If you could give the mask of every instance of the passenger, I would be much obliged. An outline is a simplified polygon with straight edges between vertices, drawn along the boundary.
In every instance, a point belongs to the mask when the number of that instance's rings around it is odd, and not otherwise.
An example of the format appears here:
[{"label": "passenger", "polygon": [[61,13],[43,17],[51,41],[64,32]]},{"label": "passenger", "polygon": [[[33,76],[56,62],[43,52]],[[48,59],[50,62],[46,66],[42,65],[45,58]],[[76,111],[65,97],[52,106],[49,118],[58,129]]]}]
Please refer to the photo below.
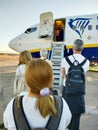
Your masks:
[{"label": "passenger", "polygon": [[20,92],[23,92],[27,90],[26,87],[25,78],[24,77],[25,69],[26,65],[30,62],[31,59],[32,61],[32,57],[31,53],[26,50],[24,51],[22,51],[19,56],[19,61],[18,66],[16,70],[15,78],[14,83],[14,95],[20,94]]},{"label": "passenger", "polygon": [[[23,105],[24,112],[25,114],[31,129],[37,128],[42,127],[40,128],[45,128],[46,125],[48,121],[50,116],[54,116],[56,114],[57,110],[56,110],[53,96],[50,93],[50,91],[52,87],[53,83],[53,72],[51,67],[47,62],[43,60],[38,58],[33,60],[27,65],[25,75],[26,82],[27,84],[28,94],[24,96],[22,101]],[[4,126],[9,130],[16,130],[15,121],[14,123],[12,104],[13,106],[13,100],[15,99],[12,99],[5,110],[3,117],[4,121]],[[65,130],[65,129],[68,125],[70,123],[71,117],[71,113],[67,104],[65,100],[62,97],[63,104],[62,113],[59,125],[58,130]],[[45,90],[47,89],[48,91]],[[21,121],[20,123],[22,123]]]},{"label": "passenger", "polygon": [[60,29],[59,27],[56,31],[56,41],[60,41]]},{"label": "passenger", "polygon": [[[64,81],[63,84],[64,87],[62,95],[63,97],[67,102],[72,113],[72,118],[71,122],[68,127],[69,130],[79,130],[79,127],[81,114],[85,112],[85,101],[84,96],[83,94],[75,93],[77,91],[76,89],[78,88],[74,87],[72,88],[74,89],[70,90],[71,85],[70,88],[69,86],[69,93],[68,90],[66,91],[67,88],[65,80],[66,80],[65,77],[67,76],[68,72],[70,66],[69,65],[65,59],[65,57],[62,61],[62,69],[61,67],[63,80]],[[83,49],[83,41],[79,39],[75,40],[75,41],[73,45],[73,55],[72,55],[68,57],[73,64],[75,60],[79,62],[79,63],[83,63],[81,62],[84,61],[85,57],[81,54]],[[84,69],[85,75],[86,73],[89,69],[89,61],[87,60],[85,64],[84,64],[82,68]],[[79,83],[77,81],[77,83],[79,87]],[[75,94],[73,94],[70,91],[74,92],[73,93]],[[84,88],[85,90],[85,87]]]},{"label": "passenger", "polygon": [[60,29],[60,35],[59,33],[60,37],[60,41],[64,41],[64,30],[62,26]]},{"label": "passenger", "polygon": [[40,54],[40,58],[48,62],[51,66],[52,68],[52,63],[47,57],[47,50],[45,49],[41,49]]}]

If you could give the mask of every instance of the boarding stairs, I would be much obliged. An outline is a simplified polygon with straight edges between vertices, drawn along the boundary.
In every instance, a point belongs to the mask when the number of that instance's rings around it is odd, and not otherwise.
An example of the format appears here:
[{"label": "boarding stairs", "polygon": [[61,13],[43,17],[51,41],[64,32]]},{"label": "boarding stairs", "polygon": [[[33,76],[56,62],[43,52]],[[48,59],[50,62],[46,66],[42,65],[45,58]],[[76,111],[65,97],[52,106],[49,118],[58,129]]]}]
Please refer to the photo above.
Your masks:
[{"label": "boarding stairs", "polygon": [[55,88],[59,89],[60,86],[62,82],[61,69],[61,65],[62,59],[64,55],[64,42],[52,42],[52,48],[51,59],[53,70],[54,77],[53,88]]}]

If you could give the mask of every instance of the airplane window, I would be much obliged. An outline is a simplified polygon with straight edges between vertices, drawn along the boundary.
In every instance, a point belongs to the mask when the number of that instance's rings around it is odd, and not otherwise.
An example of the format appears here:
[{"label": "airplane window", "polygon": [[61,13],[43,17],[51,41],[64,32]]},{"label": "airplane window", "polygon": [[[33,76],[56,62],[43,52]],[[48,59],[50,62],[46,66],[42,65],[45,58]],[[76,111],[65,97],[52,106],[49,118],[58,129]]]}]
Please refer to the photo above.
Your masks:
[{"label": "airplane window", "polygon": [[25,33],[29,33],[31,29],[30,28],[26,30]]},{"label": "airplane window", "polygon": [[96,30],[98,30],[98,25],[96,25]]},{"label": "airplane window", "polygon": [[33,27],[35,28],[29,28],[24,32],[28,34],[29,33],[35,32],[37,29],[37,27]]},{"label": "airplane window", "polygon": [[31,28],[31,32],[33,32],[37,30],[37,27],[33,27],[35,28]]},{"label": "airplane window", "polygon": [[88,30],[92,30],[92,25],[88,25]]}]

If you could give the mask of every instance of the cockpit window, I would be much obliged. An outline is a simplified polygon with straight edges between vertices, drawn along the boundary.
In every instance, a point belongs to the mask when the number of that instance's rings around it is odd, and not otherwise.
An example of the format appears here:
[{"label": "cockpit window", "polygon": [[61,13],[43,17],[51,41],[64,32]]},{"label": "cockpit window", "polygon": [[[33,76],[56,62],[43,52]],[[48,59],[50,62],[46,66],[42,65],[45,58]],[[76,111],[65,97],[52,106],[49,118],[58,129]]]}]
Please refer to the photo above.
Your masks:
[{"label": "cockpit window", "polygon": [[24,32],[28,34],[29,33],[35,32],[37,29],[37,27],[33,27],[35,28],[29,28]]}]

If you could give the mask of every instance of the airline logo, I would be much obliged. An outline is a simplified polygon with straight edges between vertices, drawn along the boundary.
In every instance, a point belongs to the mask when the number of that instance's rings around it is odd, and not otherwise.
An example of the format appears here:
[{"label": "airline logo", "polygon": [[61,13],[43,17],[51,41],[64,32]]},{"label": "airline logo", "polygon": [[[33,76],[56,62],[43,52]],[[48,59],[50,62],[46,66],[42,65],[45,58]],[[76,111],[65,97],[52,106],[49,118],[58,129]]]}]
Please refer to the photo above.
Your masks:
[{"label": "airline logo", "polygon": [[74,19],[70,19],[68,23],[71,29],[77,33],[80,37],[81,39],[82,37],[84,32],[90,22],[91,18],[76,18]]}]

